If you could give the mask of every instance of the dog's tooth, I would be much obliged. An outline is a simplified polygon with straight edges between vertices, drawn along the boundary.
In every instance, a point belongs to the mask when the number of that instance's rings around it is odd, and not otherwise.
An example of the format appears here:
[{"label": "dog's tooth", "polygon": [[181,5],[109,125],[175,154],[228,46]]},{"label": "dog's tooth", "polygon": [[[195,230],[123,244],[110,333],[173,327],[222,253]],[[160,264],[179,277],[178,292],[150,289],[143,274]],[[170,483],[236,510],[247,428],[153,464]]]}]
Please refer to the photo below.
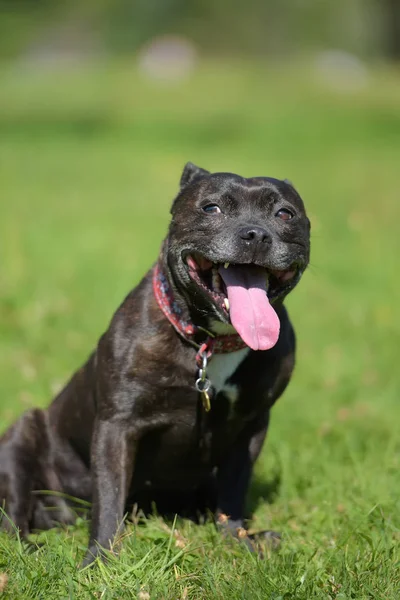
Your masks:
[{"label": "dog's tooth", "polygon": [[225,262],[224,264],[224,268],[227,269],[228,268],[230,263],[229,262]]},{"label": "dog's tooth", "polygon": [[228,298],[224,298],[224,304],[227,311],[229,312],[230,308],[230,306]]},{"label": "dog's tooth", "polygon": [[214,291],[216,291],[218,292],[220,288],[220,279],[218,273],[216,269],[213,269],[212,274],[212,283]]}]

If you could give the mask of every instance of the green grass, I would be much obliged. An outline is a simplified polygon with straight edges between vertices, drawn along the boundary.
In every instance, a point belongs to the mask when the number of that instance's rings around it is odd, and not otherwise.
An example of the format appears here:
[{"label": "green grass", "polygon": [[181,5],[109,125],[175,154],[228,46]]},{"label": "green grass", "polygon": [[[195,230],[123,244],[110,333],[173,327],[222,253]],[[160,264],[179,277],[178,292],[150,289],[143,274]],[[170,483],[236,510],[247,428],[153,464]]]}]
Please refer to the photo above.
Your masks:
[{"label": "green grass", "polygon": [[77,571],[87,540],[87,525],[80,520],[74,528],[40,534],[41,546],[33,553],[19,541],[0,534],[0,570],[9,576],[2,597],[26,600],[47,598],[227,599],[391,599],[400,598],[400,459],[399,348],[400,338],[398,258],[399,244],[400,84],[395,72],[375,71],[365,89],[346,94],[327,88],[305,69],[276,70],[258,65],[204,64],[190,80],[172,86],[146,81],[129,63],[97,65],[73,71],[55,72],[3,67],[0,73],[0,430],[31,405],[44,406],[93,347],[120,301],[156,258],[183,164],[189,159],[211,170],[232,170],[248,176],[262,174],[292,179],[304,198],[313,224],[311,267],[288,303],[297,330],[299,354],[295,378],[274,410],[269,437],[256,471],[248,503],[256,528],[273,527],[284,534],[282,551],[259,560],[237,544],[221,542],[211,523],[202,527],[179,521],[172,536],[172,525],[155,518],[128,529],[120,556],[94,570]]}]

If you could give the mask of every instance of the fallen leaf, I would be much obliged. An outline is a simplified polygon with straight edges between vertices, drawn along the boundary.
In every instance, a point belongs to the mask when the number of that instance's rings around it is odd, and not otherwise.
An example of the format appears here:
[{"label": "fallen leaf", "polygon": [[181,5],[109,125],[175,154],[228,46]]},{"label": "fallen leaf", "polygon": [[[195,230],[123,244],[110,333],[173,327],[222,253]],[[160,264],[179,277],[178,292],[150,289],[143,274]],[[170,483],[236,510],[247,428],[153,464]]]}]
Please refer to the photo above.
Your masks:
[{"label": "fallen leaf", "polygon": [[3,572],[4,573],[0,573],[0,593],[2,593],[5,589],[7,585],[8,581],[8,576],[7,574]]}]

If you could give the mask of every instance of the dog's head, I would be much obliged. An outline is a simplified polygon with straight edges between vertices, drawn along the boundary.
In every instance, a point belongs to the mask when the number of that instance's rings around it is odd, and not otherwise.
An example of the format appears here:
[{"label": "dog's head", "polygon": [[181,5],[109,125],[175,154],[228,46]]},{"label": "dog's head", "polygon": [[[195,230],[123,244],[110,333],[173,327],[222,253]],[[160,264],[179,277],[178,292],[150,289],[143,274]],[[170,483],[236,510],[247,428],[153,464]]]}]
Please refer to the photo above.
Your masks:
[{"label": "dog's head", "polygon": [[279,333],[279,320],[271,304],[281,301],[297,284],[308,263],[310,248],[310,225],[301,198],[290,182],[266,177],[245,178],[229,173],[210,173],[188,162],[182,174],[180,191],[171,208],[172,218],[169,233],[167,251],[168,267],[178,291],[185,297],[188,304],[195,307],[199,314],[207,316],[209,322],[216,321],[232,325],[252,349],[268,349],[276,343]]}]

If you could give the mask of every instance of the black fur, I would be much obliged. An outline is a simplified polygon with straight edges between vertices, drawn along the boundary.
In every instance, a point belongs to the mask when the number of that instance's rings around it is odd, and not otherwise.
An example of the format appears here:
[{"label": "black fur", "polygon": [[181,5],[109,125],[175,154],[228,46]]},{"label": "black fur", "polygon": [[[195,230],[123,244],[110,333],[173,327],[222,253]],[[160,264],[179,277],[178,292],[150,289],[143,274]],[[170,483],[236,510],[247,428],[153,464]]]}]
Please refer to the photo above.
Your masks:
[{"label": "black fur", "polygon": [[[223,391],[212,397],[212,410],[206,414],[194,386],[196,376],[195,349],[176,332],[159,308],[154,298],[150,271],[119,307],[92,355],[45,411],[34,409],[23,415],[0,439],[0,495],[10,518],[25,536],[34,528],[48,528],[59,522],[72,522],[73,513],[67,500],[33,493],[44,488],[92,501],[92,525],[86,565],[114,540],[127,508],[135,502],[148,507],[154,499],[160,511],[193,514],[208,507],[213,510],[221,527],[236,534],[243,526],[245,500],[254,463],[261,450],[268,426],[270,409],[289,381],[294,364],[295,338],[283,301],[284,297],[297,282],[309,260],[309,225],[300,196],[290,183],[263,177],[247,179],[228,173],[213,174],[187,163],[181,179],[181,189],[172,206],[172,219],[160,260],[184,315],[198,325],[212,329],[217,321],[229,325],[229,318],[189,276],[184,257],[195,251],[217,263],[257,264],[269,269],[282,270],[297,267],[297,276],[276,296],[274,305],[281,322],[280,337],[275,347],[265,352],[249,351],[228,382],[239,391],[233,408]],[[266,232],[267,243],[245,239],[237,233],[244,227],[257,227]],[[287,223],[275,217],[281,207],[290,209],[294,216]],[[216,215],[204,213],[202,206],[217,202],[223,213]],[[50,503],[55,509],[51,514],[45,507]]]}]

